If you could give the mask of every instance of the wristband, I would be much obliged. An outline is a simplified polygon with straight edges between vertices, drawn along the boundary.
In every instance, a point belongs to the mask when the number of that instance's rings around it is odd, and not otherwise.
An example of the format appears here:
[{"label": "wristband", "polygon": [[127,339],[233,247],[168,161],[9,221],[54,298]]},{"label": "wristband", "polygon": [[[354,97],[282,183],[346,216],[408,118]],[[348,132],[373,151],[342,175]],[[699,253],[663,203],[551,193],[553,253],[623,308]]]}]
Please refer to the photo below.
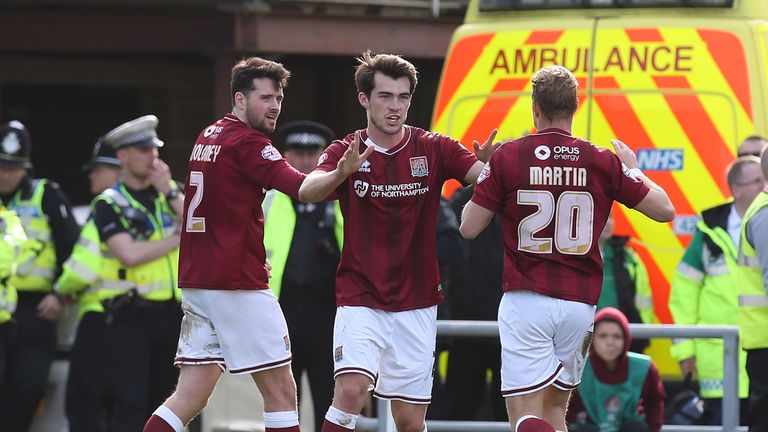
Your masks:
[{"label": "wristband", "polygon": [[628,169],[627,173],[629,176],[634,178],[637,179],[642,176],[644,176],[643,172],[638,168]]}]

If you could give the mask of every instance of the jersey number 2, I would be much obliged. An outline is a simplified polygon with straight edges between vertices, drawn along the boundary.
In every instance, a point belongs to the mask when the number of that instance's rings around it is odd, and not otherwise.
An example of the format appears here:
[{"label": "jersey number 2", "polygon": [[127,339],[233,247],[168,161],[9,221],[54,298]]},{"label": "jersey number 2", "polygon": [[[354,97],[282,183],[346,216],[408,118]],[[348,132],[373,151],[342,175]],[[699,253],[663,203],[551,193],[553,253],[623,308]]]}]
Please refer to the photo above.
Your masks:
[{"label": "jersey number 2", "polygon": [[195,217],[194,212],[202,201],[204,189],[204,177],[202,172],[198,171],[191,171],[189,177],[189,185],[195,187],[195,192],[190,202],[187,212],[187,216],[185,230],[188,232],[205,232],[205,217]]},{"label": "jersey number 2", "polygon": [[[587,192],[568,191],[561,193],[556,203],[553,195],[550,191],[534,190],[519,190],[517,194],[517,205],[532,205],[537,207],[536,211],[522,220],[518,226],[518,250],[534,253],[553,253],[553,246],[561,253],[571,255],[584,255],[591,249],[593,236],[594,201],[591,195]],[[554,218],[555,223],[554,232],[554,239],[549,237],[536,237],[535,234],[550,225]]]}]

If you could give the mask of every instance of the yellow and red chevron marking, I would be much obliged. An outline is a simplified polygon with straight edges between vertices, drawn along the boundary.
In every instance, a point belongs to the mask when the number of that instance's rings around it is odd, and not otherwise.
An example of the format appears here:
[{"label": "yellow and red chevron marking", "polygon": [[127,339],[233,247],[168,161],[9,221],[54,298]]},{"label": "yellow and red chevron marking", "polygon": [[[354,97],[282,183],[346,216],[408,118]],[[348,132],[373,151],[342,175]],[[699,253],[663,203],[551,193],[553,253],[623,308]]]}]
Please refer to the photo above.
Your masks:
[{"label": "yellow and red chevron marking", "polygon": [[[730,195],[725,178],[725,169],[734,158],[737,142],[754,132],[752,98],[745,50],[737,36],[726,30],[676,26],[624,28],[607,20],[602,21],[593,45],[591,20],[584,20],[566,29],[550,28],[534,31],[515,28],[509,23],[497,24],[498,31],[469,34],[469,27],[448,56],[433,118],[433,129],[458,138],[467,146],[474,140],[482,142],[492,128],[499,128],[499,138],[518,137],[531,129],[530,77],[538,68],[551,64],[561,64],[571,69],[580,81],[580,107],[575,116],[573,133],[605,146],[614,136],[624,140],[634,149],[652,152],[677,151],[684,155],[681,170],[646,170],[647,174],[667,191],[674,203],[678,215],[693,216],[708,207],[721,203]],[[658,319],[666,324],[672,321],[667,305],[670,279],[691,237],[676,235],[672,224],[657,224],[634,212],[624,209],[616,212],[617,231],[631,236],[649,271]],[[447,183],[443,192],[449,196],[458,184]]]}]

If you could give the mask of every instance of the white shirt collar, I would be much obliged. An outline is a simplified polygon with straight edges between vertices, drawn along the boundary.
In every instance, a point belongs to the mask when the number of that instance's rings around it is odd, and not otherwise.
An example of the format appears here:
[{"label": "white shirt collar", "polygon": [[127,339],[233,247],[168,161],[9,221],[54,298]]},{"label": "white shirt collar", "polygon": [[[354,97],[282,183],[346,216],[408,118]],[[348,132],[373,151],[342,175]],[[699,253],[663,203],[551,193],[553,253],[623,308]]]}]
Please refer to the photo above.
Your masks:
[{"label": "white shirt collar", "polygon": [[740,243],[740,238],[742,217],[736,212],[735,204],[731,204],[730,211],[728,216],[727,225],[727,230],[735,245],[738,247]]}]

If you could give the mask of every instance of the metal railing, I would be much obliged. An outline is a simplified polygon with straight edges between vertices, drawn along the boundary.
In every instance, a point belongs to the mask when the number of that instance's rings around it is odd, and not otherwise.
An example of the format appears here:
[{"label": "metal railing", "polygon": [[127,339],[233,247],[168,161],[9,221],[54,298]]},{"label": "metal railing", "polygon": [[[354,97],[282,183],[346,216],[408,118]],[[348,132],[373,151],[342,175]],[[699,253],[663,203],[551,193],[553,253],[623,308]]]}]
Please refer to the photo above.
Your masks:
[{"label": "metal railing", "polygon": [[[746,431],[746,428],[739,428],[738,367],[738,327],[734,326],[655,325],[642,324],[630,324],[632,337],[644,339],[655,337],[662,338],[719,338],[724,340],[724,375],[723,426],[689,426],[667,425],[662,426],[662,432],[707,432],[722,431],[727,432]],[[438,320],[437,325],[438,336],[491,337],[498,338],[498,324],[494,321],[470,321]],[[494,432],[510,432],[510,424],[505,422],[427,420],[427,427],[430,432]],[[378,418],[359,417],[356,430],[365,431],[390,432],[394,430],[391,418],[389,401],[379,399],[377,403]]]}]

